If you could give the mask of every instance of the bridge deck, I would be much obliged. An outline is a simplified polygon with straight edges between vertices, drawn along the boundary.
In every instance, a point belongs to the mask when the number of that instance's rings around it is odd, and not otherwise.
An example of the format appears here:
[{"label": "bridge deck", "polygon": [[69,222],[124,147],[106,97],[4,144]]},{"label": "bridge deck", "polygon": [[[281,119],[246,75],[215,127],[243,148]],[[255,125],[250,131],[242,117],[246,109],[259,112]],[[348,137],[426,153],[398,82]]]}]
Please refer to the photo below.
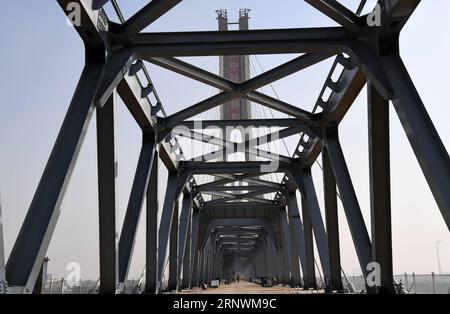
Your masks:
[{"label": "bridge deck", "polygon": [[263,287],[259,284],[241,280],[239,283],[234,283],[227,285],[221,285],[217,288],[209,288],[206,290],[202,290],[198,287],[188,290],[184,290],[179,293],[186,294],[303,294],[320,293],[324,292],[321,290],[304,290],[301,288],[293,288],[286,286],[279,285],[272,287]]}]

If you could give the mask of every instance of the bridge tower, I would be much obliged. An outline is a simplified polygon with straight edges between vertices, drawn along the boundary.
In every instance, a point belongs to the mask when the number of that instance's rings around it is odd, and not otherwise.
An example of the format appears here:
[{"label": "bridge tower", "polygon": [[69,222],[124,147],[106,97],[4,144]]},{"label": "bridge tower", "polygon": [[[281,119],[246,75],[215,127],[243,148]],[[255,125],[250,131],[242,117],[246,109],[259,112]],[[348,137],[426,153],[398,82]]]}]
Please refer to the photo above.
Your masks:
[{"label": "bridge tower", "polygon": [[[240,83],[250,79],[250,60],[248,55],[229,55],[225,56],[220,56],[220,76],[237,83]],[[251,110],[250,101],[242,98],[236,98],[220,106],[220,120],[236,120],[251,119]],[[239,9],[239,20],[236,22],[230,22],[228,18],[227,9],[216,10],[218,17],[218,31],[226,31],[230,30],[230,25],[238,25],[238,30],[242,31],[249,30],[249,15],[250,9]],[[229,141],[230,134],[226,134],[225,130],[222,130],[224,140]],[[248,140],[249,134],[240,134],[246,137],[245,140]],[[224,160],[227,160],[227,156],[224,153]],[[247,155],[245,160],[249,160],[249,156]]]},{"label": "bridge tower", "polygon": [[[220,76],[237,83],[241,83],[250,79],[250,60],[248,55],[228,55],[219,57],[220,67]],[[251,119],[251,110],[250,101],[242,98],[236,98],[220,106],[220,120],[238,120]],[[231,26],[237,25],[239,31],[244,31],[249,30],[249,15],[250,9],[239,9],[239,18],[237,22],[229,21],[228,14],[226,9],[216,10],[218,23],[218,30],[225,32],[230,30]],[[239,268],[236,262],[237,255],[231,254],[225,254],[222,272],[224,278],[229,279],[235,277],[237,273],[244,270]],[[222,128],[222,139],[225,141],[231,141],[231,133]],[[245,141],[249,140],[250,134],[241,132],[241,138]],[[228,161],[228,155],[224,152],[222,161]],[[250,160],[250,156],[246,153],[245,160]],[[236,182],[237,185],[242,185],[242,182]]]}]

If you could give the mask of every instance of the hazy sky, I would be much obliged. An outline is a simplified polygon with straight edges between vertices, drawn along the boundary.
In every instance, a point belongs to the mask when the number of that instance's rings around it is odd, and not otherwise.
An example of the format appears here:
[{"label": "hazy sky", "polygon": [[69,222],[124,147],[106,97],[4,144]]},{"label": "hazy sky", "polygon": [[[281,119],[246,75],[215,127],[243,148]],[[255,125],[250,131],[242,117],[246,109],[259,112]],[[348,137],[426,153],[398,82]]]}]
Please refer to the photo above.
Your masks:
[{"label": "hazy sky", "polygon": [[[82,42],[77,33],[65,23],[65,16],[55,0],[17,0],[0,2],[0,36],[2,43],[0,54],[2,74],[0,78],[0,191],[2,198],[6,252],[8,256],[26,213],[57,135],[83,66],[84,51]],[[391,110],[392,204],[394,267],[396,273],[410,272],[423,273],[437,272],[436,242],[441,239],[440,250],[442,270],[450,273],[450,236],[397,117]],[[450,68],[450,21],[448,17],[450,2],[446,0],[422,1],[403,32],[401,39],[401,53],[418,90],[447,149],[450,145],[449,107],[447,94]],[[74,261],[81,264],[83,278],[98,278],[98,252],[95,120],[93,118],[62,206],[62,212],[48,252],[50,259],[49,271],[56,276],[66,276],[66,264]],[[241,1],[197,0],[186,0],[153,25],[148,31],[216,30],[217,26],[215,9],[228,8],[230,20],[237,18],[239,8],[251,8],[250,28],[282,28],[335,25],[300,0],[282,1],[283,5],[266,0]],[[341,124],[341,141],[367,226],[370,232],[366,93],[365,88]],[[118,193],[120,226],[123,219],[140,146],[140,132],[129,113],[119,100],[117,108],[117,155],[119,163]],[[214,93],[213,89],[151,65],[150,72],[167,112],[172,113]],[[275,83],[274,88],[283,100],[309,110],[313,107],[330,66],[330,59],[316,66]],[[358,263],[342,208],[340,208],[341,246],[342,266],[347,273],[359,273]],[[138,277],[145,263],[143,234],[145,227],[141,222],[130,274],[131,278]],[[205,58],[192,58],[191,62],[218,74],[218,57]],[[295,56],[259,56],[259,60],[266,70]],[[127,17],[147,1],[123,0],[119,3]],[[318,196],[323,208],[320,170],[315,166],[314,173]],[[356,0],[343,1],[353,9],[358,5]],[[161,203],[164,195],[163,187],[159,194]],[[161,187],[166,177],[162,172]]]}]

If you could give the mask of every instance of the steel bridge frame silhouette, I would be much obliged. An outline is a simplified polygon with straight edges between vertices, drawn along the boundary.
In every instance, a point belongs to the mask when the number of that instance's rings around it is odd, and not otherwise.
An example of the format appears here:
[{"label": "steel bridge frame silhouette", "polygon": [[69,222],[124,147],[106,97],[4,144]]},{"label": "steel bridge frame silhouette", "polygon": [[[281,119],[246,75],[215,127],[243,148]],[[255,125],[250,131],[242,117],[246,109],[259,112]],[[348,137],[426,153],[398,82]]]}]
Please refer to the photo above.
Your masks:
[{"label": "steel bridge frame silhouette", "polygon": [[[60,213],[60,206],[88,125],[95,110],[97,123],[100,266],[100,293],[114,293],[127,277],[140,213],[146,199],[146,293],[161,293],[164,266],[169,259],[168,289],[186,288],[221,276],[226,261],[240,258],[247,261],[256,275],[279,274],[283,283],[301,284],[306,288],[315,286],[313,235],[315,239],[327,291],[342,290],[337,213],[337,187],[340,194],[362,273],[368,275],[367,265],[375,260],[381,267],[381,285],[368,290],[374,292],[394,292],[392,266],[389,135],[389,102],[392,102],[445,222],[450,229],[450,161],[449,156],[402,61],[399,51],[399,34],[421,0],[379,0],[382,26],[367,26],[367,15],[361,15],[365,0],[355,14],[335,0],[304,0],[340,25],[336,27],[256,30],[220,32],[212,31],[155,33],[142,31],[178,4],[182,0],[153,0],[127,20],[117,23],[110,21],[102,7],[111,0],[57,0],[66,15],[70,16],[75,4],[81,8],[80,24],[74,27],[84,41],[86,63],[57,139],[6,266],[6,276],[11,292],[32,293]],[[183,161],[179,158],[183,153],[176,138],[170,132],[179,124],[191,129],[195,140],[194,122],[185,120],[237,97],[241,97],[291,116],[287,119],[238,121],[256,127],[286,127],[280,133],[280,139],[297,133],[302,135],[294,156],[266,155],[268,159],[280,158],[280,170],[285,178],[279,183],[259,179],[264,161],[226,162]],[[339,124],[366,83],[368,91],[370,202],[372,235],[367,231],[339,140]],[[123,226],[117,242],[116,217],[116,165],[114,141],[114,100],[117,92],[142,130],[142,145]],[[182,61],[175,57],[196,56],[279,54],[303,52],[301,56],[242,83],[233,82]],[[257,89],[334,56],[335,60],[314,109],[310,112],[256,91]],[[143,60],[219,89],[220,93],[171,115],[167,116],[146,69]],[[322,152],[325,206],[325,220],[322,219],[310,168]],[[159,228],[157,220],[158,158],[164,163],[169,173]],[[192,174],[208,174],[222,178],[199,186],[195,181]],[[220,127],[236,125],[236,121],[207,121]],[[344,68],[337,81],[330,78],[339,64]],[[148,85],[143,85],[136,76],[141,71],[147,75]],[[223,187],[232,182],[248,182],[248,186]],[[272,200],[257,197],[274,191],[277,196]],[[207,193],[223,197],[205,201],[203,195]],[[322,97],[326,89],[332,90],[328,100]],[[301,211],[296,196],[297,189],[301,195]],[[149,94],[155,95],[156,103],[150,102]],[[246,153],[256,148],[246,144]],[[183,201],[180,210],[177,201],[181,196]]]}]

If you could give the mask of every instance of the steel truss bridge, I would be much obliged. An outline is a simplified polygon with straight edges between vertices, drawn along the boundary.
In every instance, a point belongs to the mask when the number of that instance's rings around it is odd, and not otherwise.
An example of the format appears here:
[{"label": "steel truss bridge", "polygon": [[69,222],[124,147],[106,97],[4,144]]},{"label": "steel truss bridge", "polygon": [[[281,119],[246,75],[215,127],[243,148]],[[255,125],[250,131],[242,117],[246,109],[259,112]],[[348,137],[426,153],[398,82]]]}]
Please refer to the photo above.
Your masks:
[{"label": "steel truss bridge", "polygon": [[[394,292],[392,267],[389,142],[389,103],[392,102],[445,222],[450,229],[450,158],[399,55],[399,34],[421,0],[380,0],[381,26],[368,26],[367,15],[361,14],[366,1],[354,12],[334,0],[304,0],[340,25],[336,27],[250,30],[221,32],[213,31],[155,33],[142,31],[178,4],[182,0],[153,0],[126,21],[121,15],[115,0],[57,0],[63,10],[70,18],[78,5],[81,15],[75,28],[85,44],[85,66],[57,139],[6,266],[6,278],[11,292],[31,293],[37,281],[58,217],[61,203],[89,122],[95,110],[97,123],[100,260],[100,293],[115,293],[127,278],[141,208],[146,208],[146,258],[145,293],[157,293],[189,287],[240,271],[249,276],[277,276],[282,283],[291,283],[307,288],[316,286],[313,243],[314,238],[327,292],[342,290],[337,213],[338,189],[362,272],[367,276],[369,263],[376,261],[381,267],[381,284],[368,292]],[[245,142],[245,154],[262,156],[264,160],[229,161],[217,159],[208,162],[183,159],[179,139],[170,132],[179,125],[189,129],[188,137],[196,141],[201,130],[195,130],[195,121],[188,119],[236,98],[242,98],[288,115],[287,119],[259,119],[238,121],[241,126],[284,128],[277,134],[281,139],[297,133],[302,136],[292,157],[261,150],[257,146],[271,141],[272,137]],[[369,129],[371,236],[367,231],[339,140],[338,126],[366,83]],[[142,145],[126,213],[119,240],[116,235],[116,166],[114,140],[114,96],[117,92],[142,130]],[[261,87],[332,57],[335,60],[312,112],[307,111],[257,91]],[[248,80],[237,83],[194,66],[176,57],[272,54],[299,53],[299,57]],[[149,62],[220,90],[217,94],[171,115],[166,114],[143,61]],[[310,167],[322,155],[325,205],[325,219],[322,218]],[[263,179],[262,167],[277,159],[282,180],[275,182]],[[166,184],[167,188],[159,223],[157,193],[159,184]],[[111,2],[119,15],[120,23],[111,22],[102,7]],[[236,121],[203,121],[203,128],[213,125],[222,128],[236,125]],[[164,164],[169,173],[167,182],[158,182],[158,160]],[[195,175],[211,175],[217,179],[205,184],[196,184]],[[237,144],[218,139],[216,146],[233,147]],[[339,66],[343,69],[336,80],[331,77]],[[169,264],[167,285],[164,280],[167,260]],[[298,205],[297,191],[301,194],[301,209]],[[138,74],[147,78],[145,82],[139,79]],[[328,97],[323,97],[326,90],[331,91]],[[271,193],[273,199],[261,197]]]}]

